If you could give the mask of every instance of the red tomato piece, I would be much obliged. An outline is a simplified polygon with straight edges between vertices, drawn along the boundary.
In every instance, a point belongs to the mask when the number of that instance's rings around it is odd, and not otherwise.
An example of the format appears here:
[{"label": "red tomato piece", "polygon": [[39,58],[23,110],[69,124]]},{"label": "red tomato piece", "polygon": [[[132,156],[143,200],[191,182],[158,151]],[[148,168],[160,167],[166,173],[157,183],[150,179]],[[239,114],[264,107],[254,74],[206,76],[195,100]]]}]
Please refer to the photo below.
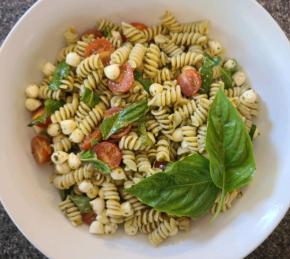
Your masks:
[{"label": "red tomato piece", "polygon": [[40,136],[34,136],[31,141],[31,147],[32,153],[35,159],[38,164],[44,164],[50,161],[51,153],[52,155],[52,150],[49,139],[47,137],[38,135]]},{"label": "red tomato piece", "polygon": [[144,30],[148,28],[149,27],[144,24],[139,22],[131,22],[131,25],[140,30]]},{"label": "red tomato piece", "polygon": [[89,136],[87,136],[81,144],[80,147],[83,150],[89,150],[94,147],[97,143],[93,143],[95,142],[99,142],[101,139],[101,131],[98,129],[96,129],[96,130],[92,132]]},{"label": "red tomato piece", "polygon": [[133,71],[130,65],[126,63],[120,67],[121,72],[119,77],[115,80],[108,80],[108,85],[111,91],[116,94],[125,93],[129,91],[132,87],[133,86],[134,78]]},{"label": "red tomato piece", "polygon": [[200,75],[199,72],[198,72],[192,68],[188,68],[184,70],[183,70],[181,74],[180,74],[177,79],[179,86],[180,84],[181,90],[182,92],[185,96],[190,97],[197,93],[199,90],[202,84],[202,80]]},{"label": "red tomato piece", "polygon": [[107,40],[103,38],[97,38],[97,39],[90,43],[86,48],[84,54],[85,57],[87,57],[93,54],[99,54],[101,59],[104,64],[107,64],[109,60],[111,54],[114,50],[114,49],[111,43]]},{"label": "red tomato piece", "polygon": [[[37,110],[32,113],[32,119],[33,121],[37,119],[41,116],[44,115],[45,111],[45,109],[42,105],[41,107],[37,109]],[[46,128],[50,123],[51,125],[51,121],[50,116],[48,116],[45,121],[44,123],[40,123],[34,124],[37,126],[41,128]]]},{"label": "red tomato piece", "polygon": [[94,38],[99,38],[103,37],[103,33],[95,28],[92,28],[87,30],[80,36],[90,35],[92,34],[96,37]]},{"label": "red tomato piece", "polygon": [[96,214],[93,212],[89,212],[87,213],[83,213],[81,214],[83,222],[88,225],[90,225],[96,218]]},{"label": "red tomato piece", "polygon": [[159,168],[163,170],[164,170],[167,164],[167,162],[163,161],[155,161],[153,165],[154,168]]},{"label": "red tomato piece", "polygon": [[113,169],[118,167],[120,165],[122,157],[122,155],[117,145],[114,144],[109,142],[102,142],[98,144],[97,144],[95,148],[95,151],[98,158],[99,159],[105,163],[111,168]]}]

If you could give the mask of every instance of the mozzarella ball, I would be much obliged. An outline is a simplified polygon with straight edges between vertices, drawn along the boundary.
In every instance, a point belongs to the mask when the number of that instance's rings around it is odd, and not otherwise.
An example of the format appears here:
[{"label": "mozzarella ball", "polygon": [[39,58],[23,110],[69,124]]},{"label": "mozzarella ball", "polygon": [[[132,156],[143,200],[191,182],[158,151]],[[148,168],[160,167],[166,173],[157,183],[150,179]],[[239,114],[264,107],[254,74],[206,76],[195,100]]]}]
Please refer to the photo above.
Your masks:
[{"label": "mozzarella ball", "polygon": [[55,152],[51,155],[51,159],[53,163],[57,164],[61,164],[65,162],[65,160],[66,162],[68,158],[68,154],[65,152],[61,151],[57,151]]},{"label": "mozzarella ball", "polygon": [[47,76],[51,76],[54,72],[55,71],[55,67],[52,63],[48,62],[46,63],[45,63],[42,70],[43,74]]},{"label": "mozzarella ball", "polygon": [[74,130],[71,134],[69,138],[72,142],[77,143],[81,143],[84,138],[84,135],[81,130],[77,128],[77,129]]},{"label": "mozzarella ball", "polygon": [[111,80],[115,80],[119,77],[120,73],[120,69],[118,64],[113,64],[108,66],[107,65],[104,69],[104,72],[106,77]]},{"label": "mozzarella ball", "polygon": [[236,85],[238,86],[242,86],[246,81],[246,76],[244,72],[239,71],[237,72],[233,75],[233,79]]},{"label": "mozzarella ball", "polygon": [[81,58],[77,53],[73,52],[69,52],[66,57],[66,63],[71,66],[73,67],[77,67],[80,63],[81,62]]},{"label": "mozzarella ball", "polygon": [[51,137],[55,137],[59,135],[61,133],[59,124],[57,123],[53,123],[49,125],[47,129],[48,136],[49,134]]},{"label": "mozzarella ball", "polygon": [[81,164],[81,160],[79,156],[73,153],[70,153],[68,157],[68,163],[71,169],[75,169],[79,168]]},{"label": "mozzarella ball", "polygon": [[211,54],[215,56],[216,55],[220,54],[222,52],[222,48],[221,44],[217,41],[212,40],[208,42],[208,43],[210,50]]},{"label": "mozzarella ball", "polygon": [[41,101],[40,101],[37,99],[31,98],[27,98],[25,101],[25,106],[28,111],[34,111],[38,109],[42,104]]},{"label": "mozzarella ball", "polygon": [[94,187],[93,186],[91,182],[85,180],[81,182],[78,184],[78,186],[80,191],[84,193],[90,192],[89,191],[90,189]]},{"label": "mozzarella ball", "polygon": [[37,98],[39,93],[39,89],[37,85],[33,84],[28,86],[27,87],[25,91],[26,96],[29,98]]},{"label": "mozzarella ball", "polygon": [[77,125],[75,121],[76,120],[69,119],[67,120],[60,121],[62,122],[60,124],[63,134],[68,135],[72,133],[75,129],[77,126]]},{"label": "mozzarella ball", "polygon": [[98,215],[102,214],[103,210],[104,212],[105,207],[105,203],[104,199],[101,198],[97,198],[91,201],[90,202],[91,205],[95,213]]},{"label": "mozzarella ball", "polygon": [[89,229],[89,233],[94,234],[104,234],[105,232],[104,225],[101,223],[97,221],[93,221],[90,226]]},{"label": "mozzarella ball", "polygon": [[243,93],[242,96],[243,99],[250,103],[255,103],[257,100],[257,95],[255,91],[251,89],[252,90],[248,90]]}]

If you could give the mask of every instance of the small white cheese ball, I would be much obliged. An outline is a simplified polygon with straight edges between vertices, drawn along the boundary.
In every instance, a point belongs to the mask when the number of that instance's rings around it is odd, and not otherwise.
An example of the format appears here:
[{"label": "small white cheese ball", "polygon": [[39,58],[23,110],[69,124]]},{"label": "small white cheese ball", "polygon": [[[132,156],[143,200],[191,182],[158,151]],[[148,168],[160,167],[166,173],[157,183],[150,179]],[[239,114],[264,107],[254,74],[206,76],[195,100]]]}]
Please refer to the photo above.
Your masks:
[{"label": "small white cheese ball", "polygon": [[179,128],[175,130],[172,135],[172,140],[175,142],[181,142],[183,140],[183,136],[181,128]]},{"label": "small white cheese ball", "polygon": [[71,66],[73,67],[77,67],[80,63],[81,62],[81,58],[77,53],[73,52],[69,52],[66,57],[66,63]]},{"label": "small white cheese ball", "polygon": [[37,99],[31,98],[27,98],[25,101],[25,106],[28,111],[34,111],[38,109],[42,104],[41,101],[40,101]]},{"label": "small white cheese ball", "polygon": [[68,157],[68,164],[71,169],[75,169],[79,168],[81,164],[81,160],[79,156],[73,153],[70,153]]},{"label": "small white cheese ball", "polygon": [[121,209],[123,216],[127,217],[131,215],[133,215],[134,212],[132,207],[130,203],[127,201],[128,202],[123,202],[121,205]]},{"label": "small white cheese ball", "polygon": [[113,64],[108,66],[107,65],[104,69],[104,72],[106,77],[111,80],[115,80],[119,77],[120,73],[120,69],[118,64]]},{"label": "small white cheese ball", "polygon": [[117,180],[122,180],[126,178],[126,176],[122,168],[119,167],[119,168],[114,169],[110,175],[111,175],[112,179]]},{"label": "small white cheese ball", "polygon": [[47,76],[51,76],[54,72],[55,71],[55,67],[52,63],[48,62],[46,63],[45,63],[42,69],[43,74]]},{"label": "small white cheese ball", "polygon": [[246,81],[246,76],[244,72],[240,71],[236,72],[233,76],[233,79],[236,85],[238,86],[242,86]]},{"label": "small white cheese ball", "polygon": [[250,89],[252,90],[248,90],[243,93],[242,96],[243,99],[250,103],[255,103],[257,100],[257,95],[254,90]]},{"label": "small white cheese ball", "polygon": [[208,43],[210,50],[211,54],[213,55],[217,55],[221,53],[222,52],[222,48],[221,44],[217,41],[213,40],[209,41]]},{"label": "small white cheese ball", "polygon": [[128,221],[124,223],[124,230],[126,234],[131,235],[136,235],[138,231],[138,227],[137,224],[133,224],[131,221]]},{"label": "small white cheese ball", "polygon": [[89,233],[94,234],[100,234],[100,235],[105,233],[104,225],[101,223],[97,221],[93,221],[90,226],[89,229]]},{"label": "small white cheese ball", "polygon": [[39,89],[37,85],[33,84],[28,86],[27,87],[25,91],[26,96],[29,98],[37,98],[39,93]]},{"label": "small white cheese ball", "polygon": [[116,233],[117,229],[118,229],[118,225],[114,223],[108,223],[107,225],[106,223],[104,230],[106,235],[107,234],[112,234]]},{"label": "small white cheese ball", "polygon": [[99,214],[98,214],[96,218],[97,220],[98,221],[103,224],[108,224],[110,221],[107,215],[106,214],[106,210],[102,210],[104,211],[102,212]]},{"label": "small white cheese ball", "polygon": [[65,163],[57,164],[56,164],[55,168],[58,173],[61,174],[66,174],[70,172],[71,170],[67,162],[63,162]]},{"label": "small white cheese ball", "polygon": [[236,69],[237,65],[237,61],[234,59],[230,59],[226,61],[224,65],[224,69],[225,68],[229,70],[233,70]]},{"label": "small white cheese ball", "polygon": [[77,143],[81,143],[84,138],[84,135],[81,130],[77,128],[77,129],[74,130],[71,134],[69,138],[72,142]]},{"label": "small white cheese ball", "polygon": [[49,125],[47,129],[47,134],[51,136],[51,137],[55,137],[59,135],[61,133],[59,124],[57,123],[53,123]]},{"label": "small white cheese ball", "polygon": [[151,86],[150,84],[149,91],[152,96],[154,96],[161,93],[163,91],[163,87],[162,85],[157,83],[153,83]]},{"label": "small white cheese ball", "polygon": [[95,213],[98,215],[102,214],[103,210],[104,212],[105,207],[105,203],[104,199],[101,198],[97,198],[91,201],[90,202],[91,205]]},{"label": "small white cheese ball", "polygon": [[51,156],[51,159],[54,164],[61,164],[65,162],[65,160],[66,162],[68,158],[68,154],[66,152],[62,151],[58,151],[54,152]]},{"label": "small white cheese ball", "polygon": [[60,124],[63,134],[68,135],[70,134],[76,129],[77,125],[75,121],[76,120],[69,119],[67,120],[60,121],[62,122]]},{"label": "small white cheese ball", "polygon": [[85,180],[81,182],[78,184],[78,186],[80,191],[84,193],[90,192],[89,191],[90,189],[94,187],[93,186],[91,182]]}]

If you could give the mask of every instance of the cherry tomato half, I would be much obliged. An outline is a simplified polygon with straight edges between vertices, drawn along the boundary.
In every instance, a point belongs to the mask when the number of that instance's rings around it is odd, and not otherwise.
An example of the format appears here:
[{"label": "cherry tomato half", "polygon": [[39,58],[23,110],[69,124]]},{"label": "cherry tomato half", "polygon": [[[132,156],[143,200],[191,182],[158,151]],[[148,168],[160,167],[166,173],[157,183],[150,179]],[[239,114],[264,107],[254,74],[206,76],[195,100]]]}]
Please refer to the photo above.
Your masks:
[{"label": "cherry tomato half", "polygon": [[92,29],[89,29],[84,32],[83,32],[81,36],[90,35],[92,34],[96,37],[94,38],[99,38],[103,37],[103,33],[95,28],[90,28]]},{"label": "cherry tomato half", "polygon": [[87,213],[83,213],[81,214],[83,222],[88,225],[90,225],[96,218],[96,214],[93,212],[89,212]]},{"label": "cherry tomato half", "polygon": [[129,91],[132,87],[133,86],[134,78],[133,71],[130,65],[126,63],[127,64],[123,64],[120,68],[121,72],[119,77],[115,80],[108,80],[108,85],[111,91],[116,94],[125,93]]},{"label": "cherry tomato half", "polygon": [[136,28],[140,30],[144,30],[148,28],[149,27],[144,24],[139,22],[131,22],[130,24]]},{"label": "cherry tomato half", "polygon": [[34,136],[31,141],[31,147],[32,153],[35,159],[38,164],[44,164],[50,161],[51,153],[52,155],[52,150],[49,139],[47,137],[38,135],[40,136]]},{"label": "cherry tomato half", "polygon": [[98,144],[97,144],[95,148],[95,151],[98,158],[99,159],[105,163],[111,168],[113,169],[118,167],[120,165],[122,157],[122,155],[117,145],[114,144],[109,142],[102,142]]},{"label": "cherry tomato half", "polygon": [[108,64],[110,57],[111,53],[115,50],[114,49],[111,43],[107,40],[103,38],[97,38],[97,39],[90,43],[86,48],[84,53],[85,57],[87,57],[93,54],[99,54],[102,61],[104,65]]},{"label": "cherry tomato half", "polygon": [[98,142],[101,140],[101,131],[98,129],[97,129],[91,133],[91,134],[87,136],[81,144],[80,147],[83,150],[89,150],[94,147],[97,143]]},{"label": "cherry tomato half", "polygon": [[181,74],[180,74],[177,79],[179,86],[180,84],[181,90],[182,92],[185,96],[190,97],[197,93],[199,90],[202,84],[202,80],[200,75],[199,72],[198,72],[192,68],[188,68],[184,70],[183,70]]},{"label": "cherry tomato half", "polygon": [[[44,115],[45,111],[45,108],[42,106],[32,113],[32,119],[33,121],[37,119],[43,115]],[[51,121],[50,116],[48,116],[45,121],[44,123],[40,123],[34,124],[37,126],[41,128],[46,128],[50,123],[51,125]]]}]

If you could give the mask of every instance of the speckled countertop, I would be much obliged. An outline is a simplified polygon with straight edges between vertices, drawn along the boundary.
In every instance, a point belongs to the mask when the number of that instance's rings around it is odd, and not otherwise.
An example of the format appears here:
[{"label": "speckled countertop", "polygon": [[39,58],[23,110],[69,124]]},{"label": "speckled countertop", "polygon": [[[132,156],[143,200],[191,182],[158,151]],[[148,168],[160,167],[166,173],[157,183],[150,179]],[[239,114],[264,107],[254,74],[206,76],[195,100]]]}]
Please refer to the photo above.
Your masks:
[{"label": "speckled countertop", "polygon": [[[35,248],[26,239],[15,226],[5,212],[1,204],[0,205],[0,259],[5,258],[15,258],[19,259],[26,258],[46,258]],[[261,258],[265,259],[269,258],[290,259],[290,209],[286,216],[275,230],[263,244],[247,257],[247,259],[252,259]],[[0,0],[0,45],[16,22],[23,14],[36,0]],[[258,0],[270,13],[278,22],[290,40],[290,0]]]}]

